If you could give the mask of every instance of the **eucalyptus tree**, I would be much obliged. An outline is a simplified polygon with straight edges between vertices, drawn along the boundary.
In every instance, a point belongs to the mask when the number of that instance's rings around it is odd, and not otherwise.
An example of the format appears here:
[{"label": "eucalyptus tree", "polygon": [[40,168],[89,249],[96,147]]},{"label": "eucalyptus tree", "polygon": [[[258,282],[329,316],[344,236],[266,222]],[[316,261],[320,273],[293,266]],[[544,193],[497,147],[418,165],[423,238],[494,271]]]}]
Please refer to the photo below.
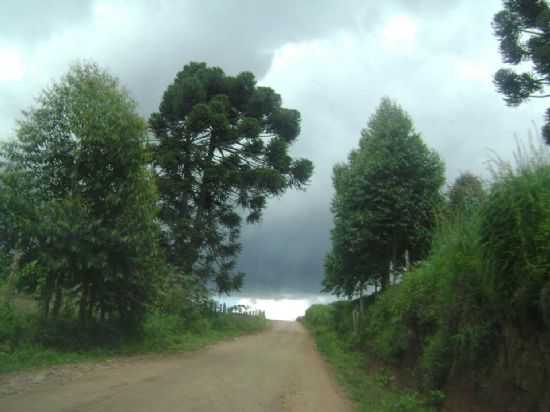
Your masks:
[{"label": "eucalyptus tree", "polygon": [[156,142],[152,147],[154,164],[160,196],[161,219],[164,225],[163,244],[172,265],[185,274],[196,276],[206,283],[213,278],[221,292],[240,288],[243,274],[235,273],[235,260],[240,250],[239,236],[243,215],[248,223],[258,222],[269,197],[281,195],[289,188],[304,189],[312,174],[313,166],[308,159],[294,159],[288,154],[300,131],[300,115],[298,111],[282,107],[281,96],[270,88],[258,86],[252,73],[242,72],[235,76],[228,76],[218,67],[208,67],[205,63],[190,63],[183,68],[165,91],[158,112],[152,114],[149,123]]},{"label": "eucalyptus tree", "polygon": [[384,98],[362,133],[358,148],[350,153],[347,163],[335,166],[333,178],[335,193],[332,204],[334,227],[331,233],[332,247],[325,261],[325,290],[349,296],[369,283],[377,283],[384,287],[388,284],[390,272],[390,262],[396,267],[403,263],[405,254],[409,253],[412,262],[424,257],[428,251],[437,211],[442,202],[441,189],[444,182],[444,167],[438,155],[428,148],[414,129],[411,119],[403,109],[388,98]]},{"label": "eucalyptus tree", "polygon": [[11,173],[21,176],[26,185],[20,187],[21,195],[30,200],[32,208],[19,210],[18,222],[21,228],[16,244],[22,253],[20,286],[39,294],[45,317],[53,310],[56,315],[63,303],[76,303],[82,322],[87,323],[93,319],[110,317],[121,321],[121,325],[130,328],[138,327],[154,291],[156,272],[159,265],[158,225],[155,221],[157,197],[153,179],[149,170],[146,145],[147,123],[137,114],[136,104],[115,78],[94,64],[73,65],[64,77],[43,91],[32,108],[23,114],[17,128],[17,140],[7,148],[6,156]]}]

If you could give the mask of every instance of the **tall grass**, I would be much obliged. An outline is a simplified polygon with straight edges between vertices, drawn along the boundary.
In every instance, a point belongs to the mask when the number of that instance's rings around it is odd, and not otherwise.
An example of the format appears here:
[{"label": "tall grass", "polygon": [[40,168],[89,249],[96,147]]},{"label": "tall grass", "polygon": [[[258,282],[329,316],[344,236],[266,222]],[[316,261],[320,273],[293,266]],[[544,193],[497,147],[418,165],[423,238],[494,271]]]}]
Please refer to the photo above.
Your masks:
[{"label": "tall grass", "polygon": [[75,320],[63,319],[44,323],[36,314],[19,312],[13,305],[0,305],[0,372],[8,372],[27,368],[48,366],[54,364],[103,359],[114,356],[156,352],[193,350],[228,337],[259,331],[267,327],[268,321],[261,317],[243,316],[220,313],[196,316],[190,320],[179,315],[154,311],[146,316],[142,335],[130,337],[117,330],[114,324],[104,323],[83,328]]},{"label": "tall grass", "polygon": [[[343,324],[335,321],[338,308],[311,307],[310,327],[323,337],[318,341],[330,351],[336,351],[334,342],[328,345],[324,340],[338,339],[348,346],[337,346],[345,352],[356,351],[369,354],[390,363],[401,365],[403,361],[416,372],[420,389],[426,392],[443,388],[452,376],[462,376],[488,387],[492,382],[483,382],[484,376],[500,379],[496,371],[503,372],[502,381],[528,392],[536,403],[543,402],[550,365],[540,346],[550,341],[550,208],[550,153],[548,147],[531,144],[517,147],[514,164],[496,159],[491,164],[493,180],[483,201],[475,207],[444,215],[438,224],[428,258],[403,276],[401,283],[391,286],[371,301],[361,322],[358,334],[351,339],[349,325],[346,333],[338,332]],[[347,315],[350,319],[352,308],[348,307]],[[532,374],[524,369],[528,364]],[[532,357],[540,359],[533,364]]]},{"label": "tall grass", "polygon": [[540,330],[550,325],[550,151],[546,146],[538,147],[531,143],[525,146],[519,145],[515,155],[515,164],[497,160],[493,160],[492,167],[494,180],[486,206],[483,211],[481,234],[484,257],[488,268],[488,283],[491,293],[490,297],[505,320],[518,324],[525,324]]},{"label": "tall grass", "polygon": [[314,336],[319,351],[333,367],[338,381],[344,387],[350,398],[356,402],[360,411],[371,412],[429,412],[434,410],[429,404],[433,399],[422,398],[415,392],[402,390],[393,384],[394,378],[389,373],[382,371],[373,372],[366,367],[367,358],[364,353],[353,350],[353,343],[347,338],[348,334],[336,333],[336,327],[339,316],[349,309],[348,305],[338,308],[334,304],[330,305],[314,305],[306,311],[305,324]]},{"label": "tall grass", "polygon": [[408,353],[418,357],[418,365],[424,386],[428,388],[438,388],[444,384],[451,369],[471,366],[489,353],[495,334],[494,313],[487,303],[487,291],[484,285],[484,265],[482,259],[479,229],[480,225],[480,212],[473,210],[465,214],[456,215],[441,222],[434,237],[431,253],[427,260],[403,277],[402,282],[383,293],[368,310],[363,326],[362,344],[387,361],[400,361]]}]

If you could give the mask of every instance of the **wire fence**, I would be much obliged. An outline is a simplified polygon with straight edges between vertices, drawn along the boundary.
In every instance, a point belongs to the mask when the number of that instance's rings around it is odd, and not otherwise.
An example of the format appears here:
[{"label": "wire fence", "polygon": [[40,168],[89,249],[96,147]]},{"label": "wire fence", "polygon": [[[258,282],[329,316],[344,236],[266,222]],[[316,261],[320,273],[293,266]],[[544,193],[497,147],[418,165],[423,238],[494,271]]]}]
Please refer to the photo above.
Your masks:
[{"label": "wire fence", "polygon": [[245,305],[241,305],[227,306],[226,303],[211,302],[209,308],[211,312],[216,313],[224,313],[242,316],[258,317],[265,318],[265,311],[256,309],[252,309]]}]

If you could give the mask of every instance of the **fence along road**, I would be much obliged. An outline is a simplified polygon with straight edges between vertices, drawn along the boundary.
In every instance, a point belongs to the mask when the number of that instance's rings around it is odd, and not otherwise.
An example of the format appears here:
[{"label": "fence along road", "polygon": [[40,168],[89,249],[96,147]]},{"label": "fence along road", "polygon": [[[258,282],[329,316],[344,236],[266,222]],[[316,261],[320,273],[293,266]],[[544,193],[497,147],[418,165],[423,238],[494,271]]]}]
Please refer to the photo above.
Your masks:
[{"label": "fence along road", "polygon": [[261,333],[237,338],[191,353],[134,357],[87,366],[79,365],[57,367],[42,371],[0,376],[0,386],[17,388],[17,381],[28,379],[30,384],[17,389],[18,393],[0,396],[0,411],[51,412],[69,411],[90,412],[110,411],[125,412],[183,412],[279,412],[344,412],[353,410],[333,382],[310,337],[301,324],[294,322],[273,321],[270,329]]}]

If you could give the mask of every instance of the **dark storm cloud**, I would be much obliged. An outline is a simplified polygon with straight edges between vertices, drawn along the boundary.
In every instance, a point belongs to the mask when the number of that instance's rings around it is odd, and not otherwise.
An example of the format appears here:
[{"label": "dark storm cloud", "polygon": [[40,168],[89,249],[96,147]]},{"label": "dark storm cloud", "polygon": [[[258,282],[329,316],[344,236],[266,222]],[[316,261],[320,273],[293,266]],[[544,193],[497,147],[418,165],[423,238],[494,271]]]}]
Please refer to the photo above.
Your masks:
[{"label": "dark storm cloud", "polygon": [[[105,57],[106,61],[128,85],[141,104],[142,109],[146,114],[157,109],[162,92],[184,65],[190,61],[205,61],[212,65],[220,65],[228,74],[245,70],[252,71],[259,79],[265,75],[270,66],[273,53],[277,48],[288,42],[306,40],[353,24],[354,15],[353,2],[337,7],[338,2],[331,0],[317,1],[314,13],[310,2],[295,2],[290,0],[271,2],[245,1],[201,1],[179,2],[133,2],[131,6],[139,23],[128,29],[129,36],[123,47],[112,48]],[[115,6],[114,13],[120,12]]]},{"label": "dark storm cloud", "polygon": [[[257,294],[317,293],[321,287],[323,259],[330,245],[329,232],[332,225],[330,202],[332,195],[331,175],[333,165],[344,160],[351,149],[356,147],[361,130],[383,96],[394,98],[409,112],[428,145],[436,149],[445,161],[449,178],[453,178],[461,171],[482,172],[489,147],[506,156],[512,151],[515,133],[523,137],[533,121],[543,117],[542,104],[532,103],[513,110],[506,107],[492,85],[491,75],[500,65],[500,57],[490,24],[492,16],[501,6],[501,0],[476,1],[400,0],[381,2],[359,0],[273,1],[239,0],[183,1],[114,0],[78,1],[3,1],[0,5],[0,134],[11,130],[16,117],[51,80],[59,77],[73,60],[94,60],[119,77],[139,103],[140,111],[146,116],[157,109],[162,94],[177,72],[189,61],[204,61],[221,67],[230,75],[245,70],[254,72],[262,84],[271,86],[282,95],[285,105],[302,113],[302,133],[292,150],[294,155],[313,159],[316,169],[308,192],[290,192],[282,197],[270,200],[262,222],[243,229],[243,253],[238,267],[248,273],[245,290]],[[2,81],[2,49],[13,48],[25,67],[20,80]]]}]

